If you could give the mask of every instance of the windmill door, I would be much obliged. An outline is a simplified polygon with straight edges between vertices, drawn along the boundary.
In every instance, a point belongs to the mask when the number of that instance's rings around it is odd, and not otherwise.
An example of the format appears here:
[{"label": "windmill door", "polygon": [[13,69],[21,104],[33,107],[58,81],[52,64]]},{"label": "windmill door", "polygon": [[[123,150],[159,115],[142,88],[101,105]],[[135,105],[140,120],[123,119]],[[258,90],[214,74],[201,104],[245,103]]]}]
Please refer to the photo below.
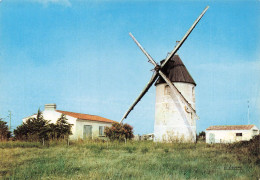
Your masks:
[{"label": "windmill door", "polygon": [[84,125],[83,132],[83,139],[92,139],[92,126],[90,125]]}]

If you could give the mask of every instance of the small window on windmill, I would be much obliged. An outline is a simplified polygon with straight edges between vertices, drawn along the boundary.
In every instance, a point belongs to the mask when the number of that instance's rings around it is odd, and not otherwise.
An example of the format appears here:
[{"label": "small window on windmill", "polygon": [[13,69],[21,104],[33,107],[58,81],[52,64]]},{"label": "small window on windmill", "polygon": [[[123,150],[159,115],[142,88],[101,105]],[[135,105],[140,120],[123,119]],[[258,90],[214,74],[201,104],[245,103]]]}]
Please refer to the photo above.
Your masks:
[{"label": "small window on windmill", "polygon": [[193,102],[195,102],[195,87],[192,87],[192,94]]},{"label": "small window on windmill", "polygon": [[242,133],[236,133],[236,136],[242,136]]},{"label": "small window on windmill", "polygon": [[164,91],[165,96],[166,95],[170,95],[170,89],[169,85],[166,85]]}]

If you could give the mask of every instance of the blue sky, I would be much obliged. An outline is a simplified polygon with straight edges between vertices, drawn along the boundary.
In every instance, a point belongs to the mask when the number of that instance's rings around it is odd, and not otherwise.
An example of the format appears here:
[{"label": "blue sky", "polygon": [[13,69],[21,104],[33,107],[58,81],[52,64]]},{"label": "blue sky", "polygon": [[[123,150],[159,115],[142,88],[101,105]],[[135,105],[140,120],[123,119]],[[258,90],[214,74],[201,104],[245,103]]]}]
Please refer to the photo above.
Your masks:
[{"label": "blue sky", "polygon": [[[26,0],[22,2],[17,0],[3,0],[0,5],[0,117],[8,117],[8,110],[12,110],[12,129],[22,123],[22,118],[37,112],[38,108],[44,109],[44,104],[51,103],[56,103],[58,109],[68,111],[98,115],[119,121],[123,115],[151,77],[153,67],[127,34],[131,32],[157,62],[165,58],[167,54],[174,48],[176,40],[180,40],[204,8],[209,4],[210,8],[178,52],[178,53],[196,82],[196,100],[197,112],[200,118],[197,122],[197,131],[201,131],[211,125],[226,125],[247,124],[247,103],[249,99],[250,111],[250,123],[260,127],[260,33],[260,1],[232,1],[228,3],[223,1],[119,1],[41,0]],[[155,100],[155,87],[153,86],[125,121],[134,126],[135,133],[143,134],[153,132]]]}]

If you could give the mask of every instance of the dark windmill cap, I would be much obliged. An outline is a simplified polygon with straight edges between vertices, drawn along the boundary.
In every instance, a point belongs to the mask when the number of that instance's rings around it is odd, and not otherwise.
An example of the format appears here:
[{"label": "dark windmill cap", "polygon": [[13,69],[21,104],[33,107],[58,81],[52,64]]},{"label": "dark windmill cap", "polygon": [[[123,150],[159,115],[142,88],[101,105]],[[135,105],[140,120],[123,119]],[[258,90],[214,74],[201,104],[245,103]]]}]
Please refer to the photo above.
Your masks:
[{"label": "dark windmill cap", "polygon": [[[167,77],[172,81],[170,82],[181,82],[194,84],[196,87],[196,84],[192,77],[186,68],[179,56],[180,55],[174,55],[167,63],[164,67],[163,66],[162,72],[164,72]],[[162,77],[159,77],[155,84],[156,85],[163,83],[166,83],[163,79]],[[162,64],[164,60],[162,60],[161,63]]]}]

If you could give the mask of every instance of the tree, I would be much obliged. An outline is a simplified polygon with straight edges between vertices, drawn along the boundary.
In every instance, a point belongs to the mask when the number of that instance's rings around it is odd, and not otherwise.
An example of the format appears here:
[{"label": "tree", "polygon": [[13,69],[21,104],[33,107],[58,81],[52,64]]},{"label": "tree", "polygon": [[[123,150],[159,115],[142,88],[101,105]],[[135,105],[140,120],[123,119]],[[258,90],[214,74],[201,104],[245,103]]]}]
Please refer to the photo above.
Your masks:
[{"label": "tree", "polygon": [[199,139],[205,140],[206,135],[204,131],[201,131],[198,136],[198,140]]},{"label": "tree", "polygon": [[128,124],[121,124],[117,122],[114,123],[113,122],[111,127],[106,127],[105,130],[105,135],[111,140],[117,140],[132,139],[134,137],[133,132],[133,127]]},{"label": "tree", "polygon": [[28,124],[24,123],[23,124],[17,127],[14,131],[14,138],[17,140],[27,140],[28,138],[28,130],[27,125]]},{"label": "tree", "polygon": [[3,121],[2,122],[2,118],[0,118],[0,141],[7,140],[11,137],[11,133],[8,129],[7,122]]},{"label": "tree", "polygon": [[57,133],[57,138],[60,139],[64,139],[65,137],[69,138],[67,137],[72,134],[71,129],[72,125],[67,122],[68,118],[67,120],[66,115],[62,114],[60,118],[57,120],[56,124],[56,128],[55,132]]},{"label": "tree", "polygon": [[57,125],[53,123],[52,123],[50,124],[49,125],[49,134],[48,132],[49,139],[53,140],[57,139],[57,132],[56,131]]},{"label": "tree", "polygon": [[123,124],[124,133],[123,133],[126,139],[132,139],[134,137],[133,132],[133,127],[128,124]]},{"label": "tree", "polygon": [[68,136],[72,134],[71,129],[72,125],[67,122],[67,118],[63,113],[61,116],[57,121],[56,124],[52,123],[44,119],[40,110],[38,110],[36,117],[30,118],[24,123],[16,128],[14,131],[15,138],[19,140],[34,141],[39,141],[53,139],[51,140],[68,138]]},{"label": "tree", "polygon": [[39,108],[37,115],[36,114],[36,118],[29,118],[26,122],[19,126],[18,126],[16,130],[14,130],[14,134],[16,139],[23,140],[36,141],[40,141],[43,139],[47,140],[48,138],[48,134],[50,130],[49,123],[50,122],[44,119],[40,110]]}]

